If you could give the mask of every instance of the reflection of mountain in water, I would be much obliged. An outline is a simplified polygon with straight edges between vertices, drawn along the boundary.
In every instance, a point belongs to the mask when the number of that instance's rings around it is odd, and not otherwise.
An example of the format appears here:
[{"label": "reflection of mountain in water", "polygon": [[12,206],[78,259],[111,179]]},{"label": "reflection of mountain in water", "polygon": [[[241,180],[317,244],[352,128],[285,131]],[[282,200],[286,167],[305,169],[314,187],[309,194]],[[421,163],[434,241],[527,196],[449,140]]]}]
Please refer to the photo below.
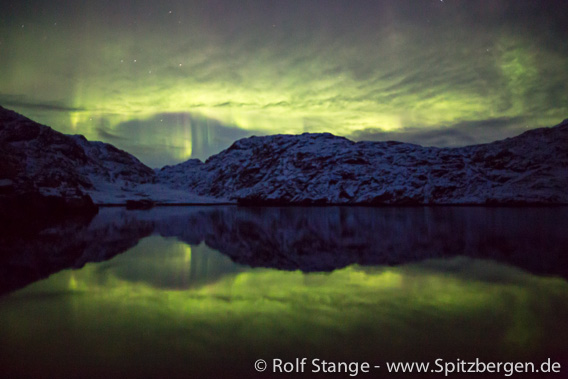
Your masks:
[{"label": "reflection of mountain in water", "polygon": [[568,237],[564,231],[568,229],[568,208],[484,208],[470,207],[368,208],[346,207],[302,208],[246,208],[226,207],[209,209],[175,216],[156,223],[156,232],[164,236],[175,236],[188,243],[195,244],[202,241],[241,264],[290,270],[326,271],[356,263],[364,265],[400,264],[430,258],[463,255],[478,258],[488,258],[513,264],[538,273],[568,275]]},{"label": "reflection of mountain in water", "polygon": [[236,274],[246,269],[236,264],[227,256],[213,251],[203,244],[196,246],[191,246],[176,239],[164,238],[156,236],[143,239],[136,247],[110,261],[97,266],[101,272],[109,268],[114,275],[129,282],[143,282],[155,288],[178,290],[184,290],[192,288],[198,288],[204,285],[215,282],[228,275]]},{"label": "reflection of mountain in water", "polygon": [[237,263],[254,267],[267,267],[288,270],[327,271],[352,264],[369,265],[401,264],[431,258],[461,255],[477,258],[487,258],[515,265],[535,273],[568,276],[568,234],[568,208],[489,208],[467,207],[370,208],[350,207],[298,208],[242,208],[230,207],[170,207],[131,212],[120,209],[104,209],[89,223],[68,223],[44,230],[32,237],[3,236],[0,248],[0,292],[9,291],[68,267],[80,267],[87,262],[105,260],[134,246],[140,239],[153,233],[165,237],[174,237],[191,245],[198,245],[203,241],[212,248],[228,256]]},{"label": "reflection of mountain in water", "polygon": [[65,220],[38,231],[20,233],[0,234],[0,294],[23,287],[30,283],[47,277],[51,274],[66,268],[79,268],[90,262],[97,262],[104,261],[135,246],[140,239],[151,234],[153,229],[153,224],[148,221],[143,221],[123,212],[119,218],[113,212],[102,212],[93,219],[77,218]]}]

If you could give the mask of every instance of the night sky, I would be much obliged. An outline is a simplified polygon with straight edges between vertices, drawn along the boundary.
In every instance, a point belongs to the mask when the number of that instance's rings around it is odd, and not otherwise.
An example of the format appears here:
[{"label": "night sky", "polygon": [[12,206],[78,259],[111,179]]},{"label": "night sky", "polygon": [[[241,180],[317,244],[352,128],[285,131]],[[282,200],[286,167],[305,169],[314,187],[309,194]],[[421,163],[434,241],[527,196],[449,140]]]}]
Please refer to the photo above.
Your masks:
[{"label": "night sky", "polygon": [[130,152],[152,167],[181,162],[189,158],[207,158],[243,136],[283,133],[329,132],[356,140],[394,139],[426,145],[453,146],[487,142],[517,134],[529,128],[554,125],[568,117],[568,2],[564,0],[380,0],[280,0],[76,1],[26,1],[0,0],[0,104],[65,133],[85,135],[89,139],[106,141]]}]

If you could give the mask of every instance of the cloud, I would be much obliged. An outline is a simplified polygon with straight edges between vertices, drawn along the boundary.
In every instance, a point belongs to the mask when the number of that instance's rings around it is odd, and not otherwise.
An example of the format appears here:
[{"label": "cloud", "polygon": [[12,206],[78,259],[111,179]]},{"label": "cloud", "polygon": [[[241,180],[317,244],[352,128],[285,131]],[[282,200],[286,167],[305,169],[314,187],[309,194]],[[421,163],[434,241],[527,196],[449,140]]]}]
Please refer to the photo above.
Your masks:
[{"label": "cloud", "polygon": [[424,146],[451,147],[464,146],[491,142],[520,134],[528,128],[528,120],[522,117],[515,118],[502,118],[471,121],[466,121],[445,127],[432,128],[418,127],[412,127],[394,131],[383,131],[379,129],[367,129],[353,133],[348,138],[358,141],[380,141],[391,140],[416,144]]},{"label": "cloud", "polygon": [[73,112],[80,111],[84,111],[86,108],[78,107],[73,107],[58,101],[35,101],[30,99],[26,96],[21,95],[5,94],[0,93],[0,104],[10,107],[21,108],[38,111]]},{"label": "cloud", "polygon": [[[566,1],[553,0],[545,7],[532,0],[506,1],[491,0],[413,1],[274,1],[270,0],[195,2],[171,0],[168,14],[161,3],[142,0],[135,5],[122,2],[101,2],[69,8],[65,3],[34,1],[34,7],[17,6],[0,13],[0,73],[0,93],[18,93],[26,96],[0,96],[0,103],[17,107],[61,131],[79,133],[138,149],[141,160],[157,164],[170,163],[191,156],[203,159],[249,134],[327,132],[362,139],[399,139],[431,145],[448,146],[485,142],[515,133],[525,126],[549,125],[568,116],[567,23]],[[173,151],[165,155],[156,152]]]},{"label": "cloud", "polygon": [[102,126],[100,126],[95,129],[95,130],[99,139],[106,141],[104,142],[112,143],[120,141],[124,141],[130,139],[127,137],[121,136],[117,134],[113,133]]}]

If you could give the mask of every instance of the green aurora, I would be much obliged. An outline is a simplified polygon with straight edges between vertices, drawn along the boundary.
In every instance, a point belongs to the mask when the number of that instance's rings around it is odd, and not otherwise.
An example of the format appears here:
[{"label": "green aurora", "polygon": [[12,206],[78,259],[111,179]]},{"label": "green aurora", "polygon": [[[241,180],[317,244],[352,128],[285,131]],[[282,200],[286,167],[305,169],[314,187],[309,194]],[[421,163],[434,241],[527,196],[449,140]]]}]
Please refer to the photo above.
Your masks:
[{"label": "green aurora", "polygon": [[151,166],[175,163],[194,157],[205,159],[239,138],[254,134],[328,132],[356,139],[392,139],[441,146],[486,142],[520,133],[527,128],[553,125],[568,117],[568,34],[566,30],[568,7],[564,1],[449,0],[317,1],[172,1],[124,0],[91,2],[49,1],[0,1],[0,104],[65,133],[83,134],[89,139],[107,141],[132,153]]}]

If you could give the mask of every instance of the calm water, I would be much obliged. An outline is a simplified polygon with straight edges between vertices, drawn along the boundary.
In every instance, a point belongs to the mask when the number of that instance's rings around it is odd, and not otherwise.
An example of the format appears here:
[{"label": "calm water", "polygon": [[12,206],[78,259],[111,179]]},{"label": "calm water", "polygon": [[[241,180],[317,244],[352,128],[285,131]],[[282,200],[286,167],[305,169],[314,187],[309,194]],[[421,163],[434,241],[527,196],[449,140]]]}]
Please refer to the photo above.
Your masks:
[{"label": "calm water", "polygon": [[[142,211],[128,211],[118,208],[103,209],[93,220],[69,220],[58,225],[48,225],[23,235],[11,233],[0,238],[0,377],[270,377],[271,366],[263,375],[254,371],[255,360],[318,358],[330,361],[366,362],[383,367],[357,377],[390,377],[385,368],[385,361],[428,361],[478,358],[485,361],[541,361],[550,358],[562,363],[564,376],[568,371],[568,208],[479,208],[457,207],[413,208],[295,208],[171,207]],[[350,377],[346,374],[320,374],[316,377]],[[425,377],[407,374],[399,377]],[[467,377],[486,377],[470,373]]]}]

